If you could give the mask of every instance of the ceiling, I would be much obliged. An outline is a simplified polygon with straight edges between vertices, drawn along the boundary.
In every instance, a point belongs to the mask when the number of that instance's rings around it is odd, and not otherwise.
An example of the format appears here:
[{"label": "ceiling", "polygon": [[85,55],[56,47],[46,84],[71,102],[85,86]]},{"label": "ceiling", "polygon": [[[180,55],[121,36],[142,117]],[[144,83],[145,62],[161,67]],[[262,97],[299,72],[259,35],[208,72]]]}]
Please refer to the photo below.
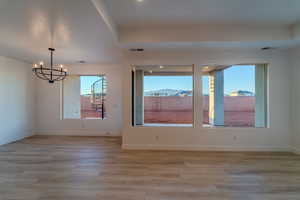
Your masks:
[{"label": "ceiling", "polygon": [[49,58],[48,46],[56,48],[54,59],[56,63],[71,64],[83,60],[87,63],[114,63],[129,53],[128,48],[144,48],[149,51],[160,50],[206,48],[259,48],[264,46],[281,47],[289,47],[300,44],[300,0],[144,0],[140,3],[135,0],[0,0],[0,55],[16,58],[31,63],[43,60],[48,62]]},{"label": "ceiling", "polygon": [[119,56],[119,50],[116,43],[109,30],[91,1],[85,0],[0,0],[0,54],[6,56],[17,58],[29,62],[35,62],[42,59],[46,61],[49,60],[49,56],[48,47],[52,47],[56,48],[55,56],[54,58],[56,62],[69,63],[75,63],[80,60],[84,60],[88,63],[105,62],[112,62],[115,58]]},{"label": "ceiling", "polygon": [[164,49],[168,50],[173,49],[225,48],[246,48],[259,49],[263,47],[270,46],[276,48],[290,48],[300,45],[300,0],[142,0],[142,3],[135,0],[96,0],[106,2],[107,10],[116,26],[118,31],[119,39],[119,46],[125,49],[136,48],[144,48],[150,50]]},{"label": "ceiling", "polygon": [[143,0],[143,2],[137,2],[137,0],[105,0],[108,10],[116,24],[119,26],[140,26],[167,25],[190,24],[243,24],[247,23],[254,24],[272,24],[285,26],[294,24],[300,20],[300,0]]}]

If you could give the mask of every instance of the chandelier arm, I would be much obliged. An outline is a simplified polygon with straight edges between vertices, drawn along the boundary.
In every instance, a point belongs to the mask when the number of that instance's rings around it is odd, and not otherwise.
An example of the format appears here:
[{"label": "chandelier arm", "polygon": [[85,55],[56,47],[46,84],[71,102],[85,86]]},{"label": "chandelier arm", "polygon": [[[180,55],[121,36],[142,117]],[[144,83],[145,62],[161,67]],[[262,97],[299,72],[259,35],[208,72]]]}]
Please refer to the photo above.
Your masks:
[{"label": "chandelier arm", "polygon": [[[52,71],[50,70],[60,72],[65,72],[60,70],[62,69],[57,68],[53,68],[53,69],[46,67],[42,67],[43,70],[46,71]],[[37,68],[37,69],[41,69],[42,68]]]},{"label": "chandelier arm", "polygon": [[36,76],[41,79],[44,80],[49,80],[47,77],[41,76],[41,74],[37,72],[35,72]]},{"label": "chandelier arm", "polygon": [[42,76],[42,74],[35,69],[34,71],[37,77],[44,80],[48,80],[48,78],[44,76]]},{"label": "chandelier arm", "polygon": [[61,80],[62,81],[66,79],[67,75],[65,76],[63,76]]},{"label": "chandelier arm", "polygon": [[[51,70],[52,74],[50,73],[44,73],[46,72],[42,73],[41,73],[45,78],[46,76],[48,81],[49,80],[56,81],[60,79],[60,77],[66,76],[67,74],[65,72],[63,73],[60,72],[61,71],[55,70],[55,72],[59,72],[60,74],[54,74]],[[50,79],[49,77],[50,75]],[[52,75],[52,79],[51,77]],[[58,78],[55,78],[56,77]]]},{"label": "chandelier arm", "polygon": [[66,79],[67,75],[68,75],[66,71],[64,74],[64,75],[61,80],[62,80]]},{"label": "chandelier arm", "polygon": [[46,79],[50,81],[51,79],[45,75],[50,75],[46,73],[45,74],[44,70],[47,71],[49,71],[49,68],[45,68],[41,67],[40,69],[41,73],[40,74],[46,78]]},{"label": "chandelier arm", "polygon": [[39,77],[44,80],[49,80],[49,78],[48,77],[43,75],[44,74],[38,74],[38,78]]},{"label": "chandelier arm", "polygon": [[50,65],[51,69],[50,74],[51,72],[50,77],[51,81],[53,81],[53,51],[55,50],[50,49],[51,57],[51,67]]},{"label": "chandelier arm", "polygon": [[61,79],[61,77],[56,77],[58,78],[53,79],[53,81],[60,81]]},{"label": "chandelier arm", "polygon": [[56,81],[61,81],[65,79],[67,75],[65,72],[64,74],[56,76],[58,77],[52,80]]},{"label": "chandelier arm", "polygon": [[50,80],[50,78],[46,75],[50,75],[46,73],[45,73],[41,67],[40,69],[40,73],[38,73],[46,79],[46,80]]},{"label": "chandelier arm", "polygon": [[[58,72],[62,75],[67,73],[65,71],[61,71],[61,69],[55,68],[52,69],[52,70],[49,68],[42,68],[42,74],[43,73],[49,75],[51,75],[51,73],[49,74],[45,73],[45,70],[47,72],[48,71]],[[56,75],[54,74],[53,74],[54,77]],[[37,68],[40,69],[41,69],[41,68]]]},{"label": "chandelier arm", "polygon": [[[65,76],[65,74],[53,74],[54,77],[61,76]],[[41,73],[39,74],[49,75],[50,76],[52,74],[48,73]]]},{"label": "chandelier arm", "polygon": [[61,80],[64,80],[67,76],[68,75],[67,72],[64,72],[64,74],[61,78]]},{"label": "chandelier arm", "polygon": [[46,78],[39,76],[37,73],[36,75],[39,79],[46,80],[48,79],[44,79]]}]

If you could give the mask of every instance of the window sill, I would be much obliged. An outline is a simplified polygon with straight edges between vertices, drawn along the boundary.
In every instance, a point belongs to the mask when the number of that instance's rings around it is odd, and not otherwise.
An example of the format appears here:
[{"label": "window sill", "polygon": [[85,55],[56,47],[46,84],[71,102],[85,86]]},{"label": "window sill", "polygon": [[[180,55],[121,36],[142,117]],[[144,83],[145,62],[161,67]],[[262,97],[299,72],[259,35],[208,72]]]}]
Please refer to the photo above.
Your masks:
[{"label": "window sill", "polygon": [[193,128],[193,124],[167,124],[151,123],[147,123],[143,125],[137,125],[134,127],[181,127],[179,128],[184,127],[185,129],[185,127],[189,128]]},{"label": "window sill", "polygon": [[205,123],[202,127],[202,128],[209,129],[269,129],[269,127],[248,127],[244,126],[246,127],[240,126],[235,126],[237,127],[231,126],[214,126],[206,124]]},{"label": "window sill", "polygon": [[66,118],[68,119],[64,118],[66,119],[61,119],[62,121],[65,120],[75,120],[79,121],[77,120],[84,121],[89,120],[87,121],[92,120],[101,120],[102,121],[108,119],[106,118],[103,119],[99,118],[91,118],[77,119],[74,118],[74,119],[69,118],[71,119]]}]

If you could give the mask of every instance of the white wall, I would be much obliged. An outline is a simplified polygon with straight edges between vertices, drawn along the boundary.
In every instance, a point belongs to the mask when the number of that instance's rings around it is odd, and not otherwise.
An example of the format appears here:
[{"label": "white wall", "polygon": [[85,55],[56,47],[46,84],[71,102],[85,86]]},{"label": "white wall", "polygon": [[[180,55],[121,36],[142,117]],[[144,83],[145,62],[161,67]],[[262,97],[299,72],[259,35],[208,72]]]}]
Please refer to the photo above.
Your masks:
[{"label": "white wall", "polygon": [[[124,64],[123,77],[123,116],[124,120],[123,135],[123,148],[130,149],[167,149],[190,150],[217,150],[282,151],[288,151],[291,149],[290,116],[290,94],[291,78],[290,69],[287,52],[283,52],[279,50],[266,51],[241,49],[221,49],[217,50],[207,49],[206,50],[176,51],[161,52],[148,50],[144,53],[128,54],[128,58]],[[238,64],[258,64],[260,63],[269,63],[269,122],[270,128],[202,128],[201,123],[196,123],[194,128],[184,127],[180,128],[176,127],[131,127],[131,64],[142,65],[156,64],[165,65],[169,64],[180,65],[186,65],[195,64],[195,69],[197,74],[201,74],[200,65],[217,64],[223,65]],[[195,101],[195,110],[194,117],[196,122],[202,122],[201,101]],[[195,95],[197,100],[201,98],[201,81],[199,75],[195,79]]]},{"label": "white wall", "polygon": [[[291,130],[291,107],[289,102],[292,102],[291,96],[291,77],[288,52],[277,50],[267,51],[240,49],[235,49],[227,50],[223,49],[215,50],[205,49],[207,50],[173,51],[153,51],[149,50],[144,53],[132,53],[125,54],[125,59],[121,65],[75,65],[68,68],[71,74],[80,74],[84,75],[101,74],[106,74],[108,81],[108,119],[104,120],[81,120],[75,119],[65,120],[61,120],[60,98],[60,83],[56,83],[52,85],[45,81],[38,80],[36,93],[37,101],[37,117],[36,134],[64,135],[92,135],[99,136],[104,135],[108,132],[112,135],[118,135],[123,134],[123,148],[130,149],[157,149],[200,150],[220,150],[287,151],[291,150],[291,143],[292,139]],[[256,64],[259,63],[269,63],[269,106],[270,110],[269,117],[269,128],[202,128],[201,123],[196,123],[193,128],[185,127],[131,127],[131,65],[146,65],[150,64],[175,65],[188,65],[195,64],[195,69],[198,74],[202,73],[200,69],[201,65],[216,64]],[[195,101],[195,110],[200,112],[195,112],[194,117],[196,122],[202,122],[202,115],[201,110],[202,105],[201,101]],[[201,82],[200,77],[196,77],[195,83],[195,95],[197,99],[201,99]]]},{"label": "white wall", "polygon": [[0,145],[16,141],[26,137],[31,136],[33,132],[34,120],[34,83],[32,74],[31,69],[31,65],[12,59],[4,57],[0,57],[0,125]]},{"label": "white wall", "polygon": [[292,73],[292,89],[291,93],[292,97],[291,102],[292,107],[291,111],[292,115],[292,121],[291,121],[293,126],[292,133],[293,131],[292,143],[293,149],[295,152],[300,154],[300,104],[299,106],[300,98],[300,59],[299,61],[300,53],[300,48],[298,48],[291,50],[291,52],[290,63],[293,68]]},{"label": "white wall", "polygon": [[99,119],[88,119],[84,120],[76,119],[61,119],[61,83],[50,84],[46,81],[40,80],[37,81],[37,89],[36,93],[37,99],[37,109],[36,134],[47,135],[70,135],[91,136],[114,135],[121,135],[122,121],[122,71],[119,65],[90,65],[87,64],[83,65],[75,65],[67,67],[70,74],[85,75],[106,74],[108,84],[107,109],[107,119],[103,120]]}]

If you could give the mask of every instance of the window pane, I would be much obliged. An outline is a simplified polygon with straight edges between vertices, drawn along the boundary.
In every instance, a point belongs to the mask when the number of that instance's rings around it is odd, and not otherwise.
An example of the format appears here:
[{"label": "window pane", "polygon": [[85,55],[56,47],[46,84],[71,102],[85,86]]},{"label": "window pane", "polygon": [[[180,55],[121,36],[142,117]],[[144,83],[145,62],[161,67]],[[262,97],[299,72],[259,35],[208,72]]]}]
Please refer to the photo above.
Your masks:
[{"label": "window pane", "polygon": [[207,66],[202,68],[203,108],[203,126],[216,126],[239,127],[267,127],[267,65],[237,65],[235,66]]},{"label": "window pane", "polygon": [[80,93],[81,97],[81,117],[82,119],[93,118],[105,118],[105,108],[106,86],[106,81],[104,76],[82,76],[80,77],[81,87]]},{"label": "window pane", "polygon": [[238,127],[255,127],[255,66],[251,65],[249,66],[233,66],[224,70],[224,107],[225,111],[224,114],[225,126]]},{"label": "window pane", "polygon": [[202,84],[203,98],[203,102],[202,100],[203,106],[202,105],[203,110],[203,123],[204,125],[208,125],[209,123],[209,77],[207,76],[202,76]]},{"label": "window pane", "polygon": [[159,66],[145,67],[141,66],[135,68],[134,82],[135,86],[134,105],[135,109],[133,114],[134,114],[135,125],[159,126],[160,125],[182,125],[184,126],[193,124],[193,70],[192,66]]}]

